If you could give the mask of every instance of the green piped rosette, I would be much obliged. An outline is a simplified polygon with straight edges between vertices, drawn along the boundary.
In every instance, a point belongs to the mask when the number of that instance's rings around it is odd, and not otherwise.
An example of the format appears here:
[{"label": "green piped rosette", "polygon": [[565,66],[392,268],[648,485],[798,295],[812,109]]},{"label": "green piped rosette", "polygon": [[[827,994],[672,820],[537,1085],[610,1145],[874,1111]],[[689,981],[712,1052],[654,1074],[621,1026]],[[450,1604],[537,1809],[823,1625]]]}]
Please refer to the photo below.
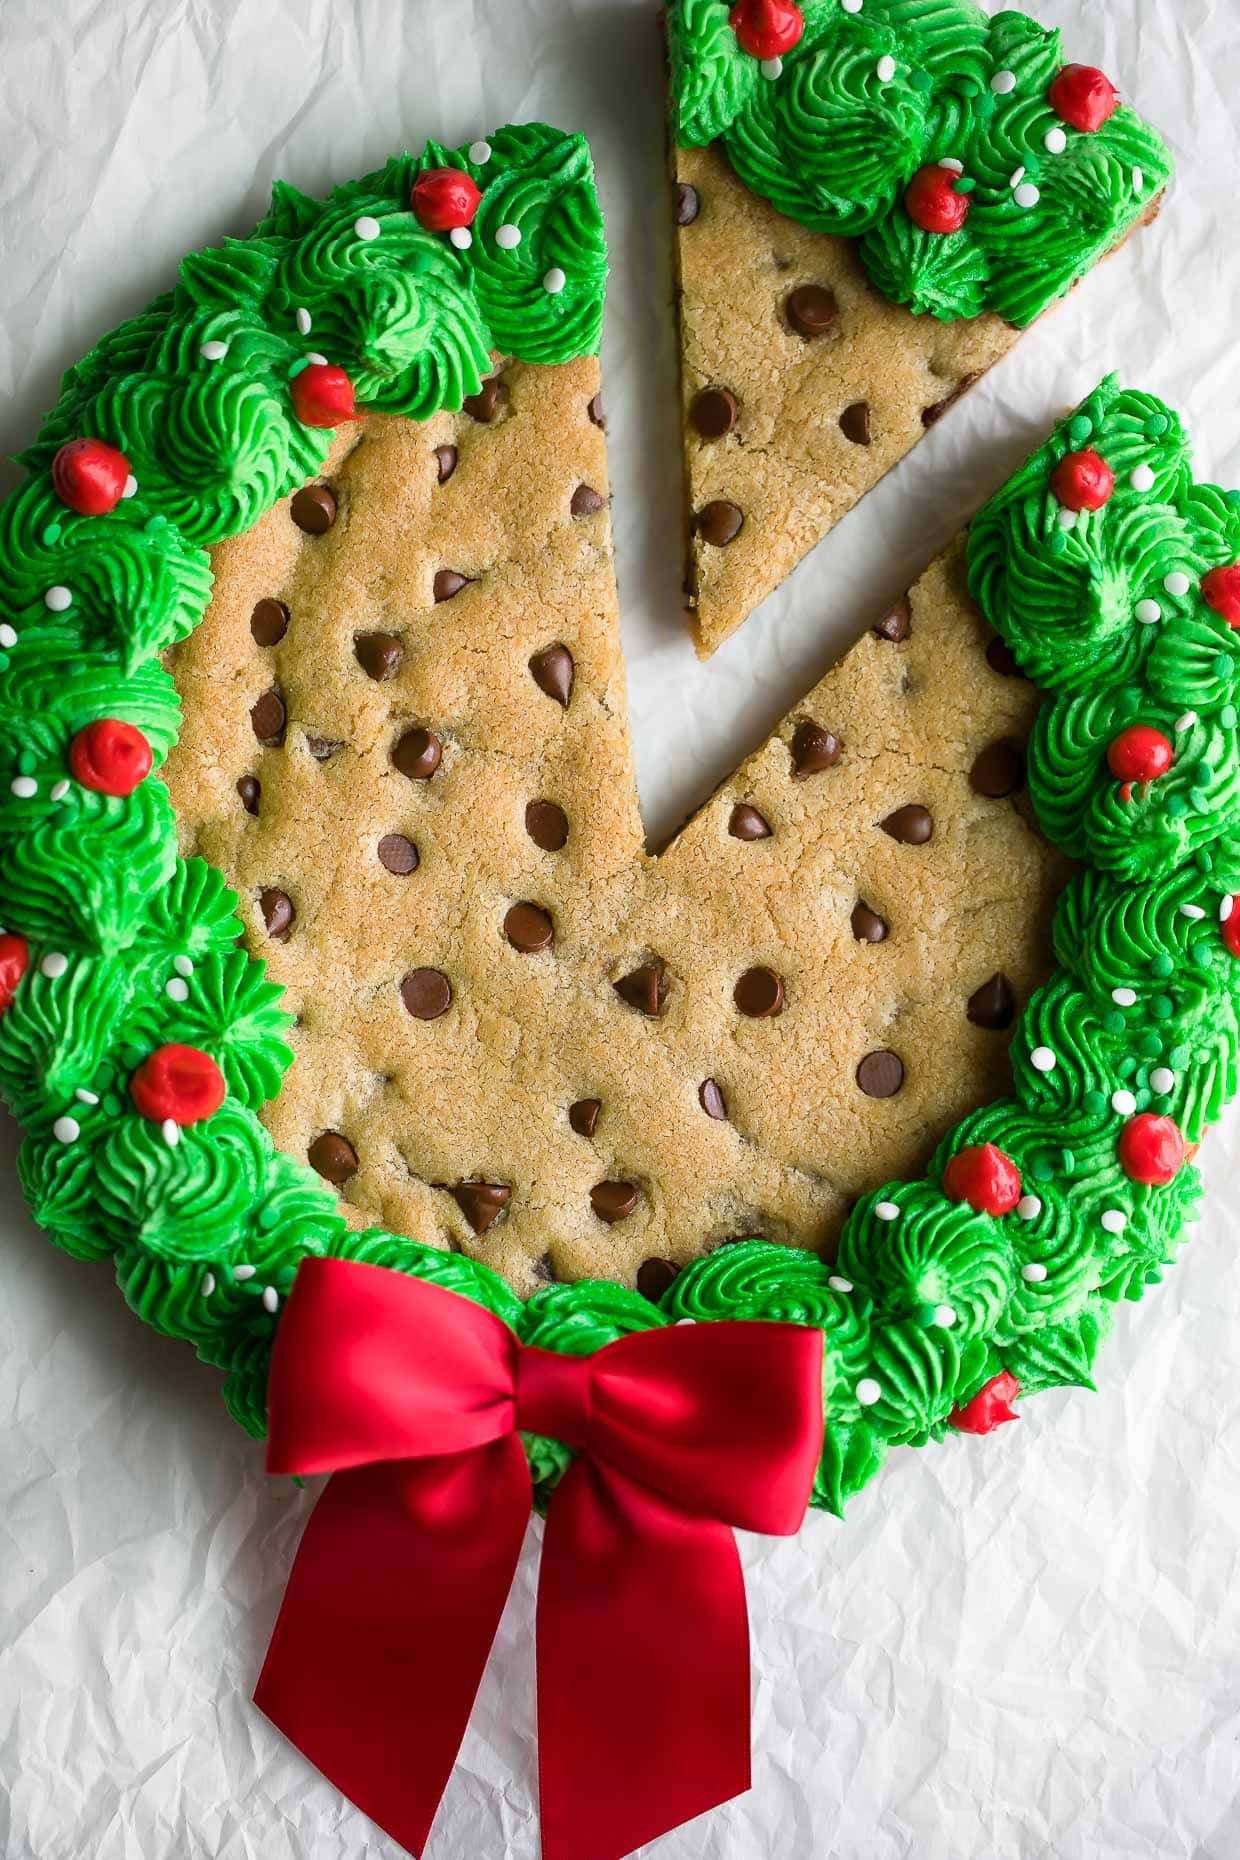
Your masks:
[{"label": "green piped rosette", "polygon": [[[1106,383],[979,515],[969,535],[971,585],[990,620],[1049,694],[1030,753],[1030,786],[1048,835],[1083,864],[1056,912],[1057,974],[1030,1002],[1014,1040],[1014,1096],[970,1116],[946,1139],[924,1180],[887,1185],[852,1210],[835,1262],[759,1240],[726,1245],[683,1270],[659,1305],[612,1283],[554,1284],[523,1304],[485,1265],[382,1231],[350,1232],[318,1176],[273,1145],[258,1115],[291,1062],[280,992],[242,949],[235,897],[211,865],[178,858],[171,804],[156,771],[120,797],[74,780],[73,741],[103,717],[140,729],[158,767],[178,731],[178,695],[158,656],[200,620],[211,589],[205,546],[244,528],[322,464],[329,438],[295,419],[290,388],[314,343],[351,374],[363,403],[420,418],[475,391],[492,349],[553,362],[597,347],[606,259],[588,154],[582,141],[530,125],[455,154],[433,147],[316,202],[282,187],[254,238],[188,259],[176,290],[111,335],[75,369],[27,460],[29,477],[0,514],[0,1087],[26,1131],[19,1168],[32,1211],[57,1245],[83,1259],[108,1259],[137,1314],[225,1371],[225,1401],[244,1428],[262,1434],[267,1366],[282,1304],[304,1256],[345,1256],[423,1277],[489,1307],[529,1344],[584,1356],[632,1330],[687,1320],[758,1319],[814,1324],[824,1331],[826,1436],[815,1502],[838,1513],[895,1444],[927,1442],[1002,1371],[1028,1392],[1089,1379],[1115,1303],[1140,1296],[1172,1259],[1200,1192],[1191,1162],[1162,1187],[1141,1186],[1120,1166],[1119,1137],[1134,1111],[1158,1110],[1193,1144],[1235,1090],[1240,967],[1220,918],[1240,879],[1240,773],[1235,705],[1240,639],[1201,594],[1203,576],[1240,556],[1237,500],[1191,480],[1182,428],[1159,402]],[[129,1087],[151,1054],[171,1043],[209,1055],[227,1090],[214,1114],[174,1130],[139,1112]],[[83,434],[123,448],[138,487],[105,516],[78,516],[55,495],[49,465],[60,444]],[[407,209],[419,165],[466,167],[484,192],[469,247],[423,232]],[[986,1143],[1002,1151],[1024,1178],[1020,1208],[994,1217],[946,1194],[942,1174],[959,1151]],[[1173,768],[1120,804],[1105,756],[1117,727],[1135,718],[1164,728],[1177,747]],[[1118,483],[1105,508],[1068,519],[1049,485],[1059,458],[1088,444],[1113,465]],[[544,1494],[569,1458],[555,1441],[526,1441]],[[497,244],[493,231],[516,223],[521,241]],[[1153,599],[1157,625],[1136,617]]]},{"label": "green piped rosette", "polygon": [[[1048,93],[1065,63],[1060,34],[1013,10],[990,17],[968,0],[803,0],[804,33],[780,59],[764,62],[746,52],[730,22],[730,0],[673,0],[669,20],[675,132],[682,147],[719,142],[742,182],[788,217],[814,230],[857,239],[860,260],[877,289],[894,301],[948,321],[990,311],[1023,328],[1066,292],[1151,209],[1173,171],[1169,151],[1152,128],[1123,103],[1096,131],[1075,128],[1054,110]],[[919,168],[945,162],[958,164],[972,204],[965,226],[946,235],[915,225],[904,205],[905,190]]]}]

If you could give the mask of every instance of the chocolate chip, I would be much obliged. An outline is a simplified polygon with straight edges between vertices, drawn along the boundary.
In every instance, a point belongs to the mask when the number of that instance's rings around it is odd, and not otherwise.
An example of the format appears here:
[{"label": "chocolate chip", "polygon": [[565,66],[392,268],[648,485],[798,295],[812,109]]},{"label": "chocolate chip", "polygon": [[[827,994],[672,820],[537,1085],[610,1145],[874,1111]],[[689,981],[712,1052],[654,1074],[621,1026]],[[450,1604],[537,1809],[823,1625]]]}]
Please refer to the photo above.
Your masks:
[{"label": "chocolate chip", "polygon": [[255,737],[261,743],[268,746],[278,745],[283,739],[287,718],[286,707],[279,691],[273,687],[261,695],[251,707],[250,718]]},{"label": "chocolate chip", "polygon": [[590,421],[601,429],[605,429],[605,418],[603,402],[601,393],[595,393],[587,404],[587,410]]},{"label": "chocolate chip", "polygon": [[392,761],[398,770],[412,780],[426,780],[431,778],[439,767],[442,757],[442,745],[440,739],[431,731],[421,728],[410,728],[398,739],[392,750]]},{"label": "chocolate chip", "polygon": [[997,636],[989,644],[986,650],[986,657],[990,666],[998,675],[1006,677],[1025,676],[1012,650],[1004,640]]},{"label": "chocolate chip", "polygon": [[792,738],[791,749],[794,776],[805,777],[834,767],[839,761],[843,746],[842,741],[833,733],[807,720],[799,724]]},{"label": "chocolate chip", "polygon": [[744,515],[739,506],[728,500],[719,499],[710,501],[699,511],[696,519],[698,532],[707,545],[722,548],[731,543],[740,532],[744,523]]},{"label": "chocolate chip", "polygon": [[716,1120],[727,1120],[727,1106],[725,1096],[714,1078],[708,1078],[700,1084],[698,1096],[702,1108],[709,1117]]},{"label": "chocolate chip", "polygon": [[788,322],[795,331],[807,339],[814,339],[823,335],[834,326],[838,318],[838,304],[834,292],[827,287],[815,284],[800,285],[790,293],[786,301],[785,310]]},{"label": "chocolate chip", "polygon": [[405,1008],[412,1017],[427,1021],[439,1018],[448,1010],[452,1000],[452,990],[447,976],[437,969],[423,967],[407,972],[400,984],[400,993]]},{"label": "chocolate chip", "polygon": [[434,453],[437,463],[437,480],[441,486],[451,478],[457,467],[459,454],[456,445],[446,444],[435,448]]},{"label": "chocolate chip", "polygon": [[896,810],[880,823],[882,830],[899,843],[910,845],[923,845],[931,839],[933,832],[933,819],[929,810],[921,804],[908,804]]},{"label": "chocolate chip", "polygon": [[998,1031],[1004,1030],[1012,1025],[1016,1012],[1015,995],[1008,979],[1002,972],[996,972],[969,997],[966,1010],[968,1021],[982,1028]]},{"label": "chocolate chip", "polygon": [[942,399],[923,409],[921,416],[923,425],[927,429],[936,423],[963,395],[972,386],[980,379],[980,373],[976,371],[969,371],[962,377],[955,388]]},{"label": "chocolate chip", "polygon": [[404,649],[401,639],[394,634],[379,631],[355,635],[354,652],[359,664],[370,678],[382,682],[393,677],[403,661]]},{"label": "chocolate chip", "polygon": [[778,1016],[784,1008],[785,994],[783,982],[773,970],[759,966],[744,972],[735,985],[733,996],[736,1007],[745,1016],[755,1018],[772,1018]]},{"label": "chocolate chip", "polygon": [[466,1220],[476,1234],[487,1232],[507,1207],[512,1195],[511,1186],[477,1181],[467,1181],[459,1185],[451,1191]]},{"label": "chocolate chip", "polygon": [[536,653],[529,660],[529,670],[539,688],[563,707],[567,708],[572,693],[575,667],[572,655],[564,644],[555,644]]},{"label": "chocolate chip", "polygon": [[1007,797],[1023,786],[1025,775],[1025,764],[1023,751],[1020,745],[1010,739],[1002,739],[985,747],[977,756],[970,772],[970,785],[977,794],[987,798],[998,799]]},{"label": "chocolate chip", "polygon": [[554,940],[554,925],[550,914],[540,906],[523,900],[511,906],[504,919],[504,933],[511,945],[523,954],[538,953],[550,947]]},{"label": "chocolate chip", "polygon": [[732,430],[738,420],[739,404],[735,395],[727,388],[711,387],[700,390],[695,396],[690,406],[690,421],[701,438],[708,440],[718,439]]},{"label": "chocolate chip", "polygon": [[700,200],[698,192],[694,186],[686,182],[677,182],[675,190],[675,223],[680,227],[688,226],[697,219],[700,209]]},{"label": "chocolate chip", "polygon": [[590,1200],[594,1211],[600,1220],[610,1225],[630,1216],[637,1206],[639,1196],[637,1187],[630,1182],[609,1180],[598,1183],[590,1192]]},{"label": "chocolate chip", "polygon": [[455,597],[465,586],[470,585],[471,578],[454,569],[441,569],[435,573],[433,580],[433,595],[435,603],[442,603]]},{"label": "chocolate chip", "polygon": [[851,927],[854,938],[859,941],[877,943],[885,940],[889,932],[889,927],[886,921],[863,901],[858,901],[851,915]]},{"label": "chocolate chip", "polygon": [[613,983],[614,990],[627,1004],[646,1015],[658,1018],[664,1012],[668,990],[665,965],[660,959],[642,965]]},{"label": "chocolate chip", "polygon": [[547,1252],[534,1261],[533,1268],[536,1277],[546,1283],[559,1283],[559,1277],[554,1264],[551,1253]]},{"label": "chocolate chip", "polygon": [[258,815],[261,793],[261,784],[254,775],[244,775],[236,782],[236,790],[246,811],[252,815]]},{"label": "chocolate chip", "polygon": [[636,1274],[636,1289],[641,1295],[654,1304],[659,1304],[678,1276],[678,1268],[671,1260],[660,1257],[652,1257],[643,1261]]},{"label": "chocolate chip", "polygon": [[280,600],[265,598],[257,602],[252,611],[250,625],[252,637],[257,645],[264,648],[273,647],[283,639],[289,625],[290,615],[288,607]]},{"label": "chocolate chip", "polygon": [[525,829],[531,840],[542,850],[552,852],[562,849],[567,840],[569,829],[568,819],[563,809],[556,803],[544,799],[528,802],[525,811]]},{"label": "chocolate chip", "polygon": [[305,740],[306,748],[312,757],[317,761],[326,761],[343,747],[343,743],[339,740],[327,738],[315,735],[306,735]]},{"label": "chocolate chip", "polygon": [[400,876],[410,875],[419,865],[419,855],[412,841],[400,834],[390,833],[380,839],[377,850],[380,862],[389,873]]},{"label": "chocolate chip", "polygon": [[904,1081],[904,1066],[898,1055],[888,1049],[880,1049],[866,1055],[857,1067],[856,1080],[862,1092],[873,1098],[887,1098],[895,1095],[901,1088]]},{"label": "chocolate chip", "polygon": [[596,1128],[601,1109],[601,1100],[594,1098],[577,1101],[569,1107],[568,1116],[571,1128],[585,1139],[592,1139]]},{"label": "chocolate chip", "polygon": [[908,595],[903,595],[883,618],[871,630],[879,638],[890,643],[899,643],[908,639],[911,633],[911,607]]},{"label": "chocolate chip", "polygon": [[329,485],[319,483],[306,486],[297,492],[291,501],[290,514],[295,524],[307,535],[321,536],[329,530],[337,519],[337,498]]},{"label": "chocolate chip", "polygon": [[337,1131],[325,1131],[313,1140],[307,1152],[309,1162],[321,1177],[337,1186],[342,1185],[358,1172],[359,1159],[353,1145]]},{"label": "chocolate chip", "polygon": [[292,901],[284,891],[276,888],[264,888],[260,894],[259,902],[267,934],[274,939],[285,940],[297,915]]},{"label": "chocolate chip", "polygon": [[478,422],[489,423],[494,420],[498,406],[500,394],[500,379],[497,374],[484,381],[478,393],[466,397],[462,403],[463,411]]},{"label": "chocolate chip", "polygon": [[767,820],[759,810],[748,804],[736,804],[733,809],[729,821],[728,830],[730,835],[742,841],[751,842],[771,836],[772,830]]},{"label": "chocolate chip", "polygon": [[570,513],[575,517],[593,514],[605,507],[607,499],[593,487],[581,482],[573,493],[570,502]]},{"label": "chocolate chip", "polygon": [[872,442],[872,428],[870,408],[868,402],[860,401],[847,406],[839,417],[839,427],[848,441],[867,448]]}]

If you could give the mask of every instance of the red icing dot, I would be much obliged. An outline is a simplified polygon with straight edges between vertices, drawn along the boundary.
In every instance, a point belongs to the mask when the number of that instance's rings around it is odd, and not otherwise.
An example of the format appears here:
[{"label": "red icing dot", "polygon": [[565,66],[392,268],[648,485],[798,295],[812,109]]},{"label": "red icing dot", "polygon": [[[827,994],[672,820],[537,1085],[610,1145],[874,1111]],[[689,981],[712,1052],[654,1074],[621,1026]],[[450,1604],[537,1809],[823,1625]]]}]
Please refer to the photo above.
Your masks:
[{"label": "red icing dot", "polygon": [[343,369],[327,363],[311,363],[294,378],[292,385],[292,396],[295,413],[302,423],[314,427],[331,427],[350,420],[355,416],[354,387]]},{"label": "red icing dot", "polygon": [[27,969],[29,961],[29,949],[25,938],[13,933],[0,934],[0,1014],[4,1013],[12,1003],[18,986]]},{"label": "red icing dot", "polygon": [[478,187],[468,174],[453,168],[423,170],[415,180],[411,193],[411,205],[413,213],[423,227],[433,232],[442,232],[470,226],[474,219],[482,196]]},{"label": "red icing dot", "polygon": [[1113,114],[1120,102],[1119,94],[1112,83],[1100,69],[1080,64],[1070,64],[1063,67],[1049,88],[1048,97],[1051,106],[1063,121],[1082,132],[1091,133],[1101,128]]},{"label": "red icing dot", "polygon": [[923,230],[940,234],[956,233],[964,224],[970,211],[971,199],[969,194],[956,192],[956,185],[960,177],[954,170],[931,165],[922,168],[915,174],[905,194],[905,207],[911,219]]},{"label": "red icing dot", "polygon": [[1151,726],[1137,724],[1125,729],[1110,744],[1107,751],[1107,761],[1112,774],[1123,783],[1150,782],[1165,774],[1174,762],[1174,750],[1169,738]]},{"label": "red icing dot", "polygon": [[1208,605],[1216,611],[1234,628],[1240,628],[1240,563],[1215,568],[1204,577],[1202,584],[1202,594]]},{"label": "red icing dot", "polygon": [[1185,1159],[1184,1139],[1174,1120],[1166,1116],[1144,1113],[1128,1119],[1121,1132],[1118,1147],[1121,1166],[1131,1180],[1148,1186],[1165,1186],[1175,1178]]},{"label": "red icing dot", "polygon": [[225,1081],[216,1063],[207,1053],[186,1045],[172,1044],[153,1051],[135,1073],[130,1082],[130,1093],[141,1116],[160,1123],[169,1120],[180,1126],[190,1125],[208,1118],[220,1107],[226,1095]]},{"label": "red icing dot", "polygon": [[53,487],[60,500],[79,514],[96,517],[112,511],[122,499],[130,472],[128,461],[120,451],[102,441],[92,438],[78,438],[63,445],[56,453],[51,468]]},{"label": "red icing dot", "polygon": [[739,0],[730,12],[729,22],[744,50],[761,61],[780,57],[795,47],[804,34],[804,18],[800,7],[791,0]]},{"label": "red icing dot", "polygon": [[1232,955],[1240,959],[1240,896],[1232,897],[1230,913],[1222,923],[1222,933],[1224,944]]},{"label": "red icing dot", "polygon": [[996,1215],[1006,1214],[1015,1207],[1021,1196],[1021,1175],[1014,1162],[992,1143],[963,1148],[951,1159],[943,1173],[942,1187],[949,1200],[966,1202],[976,1211]]},{"label": "red icing dot", "polygon": [[1019,1416],[1010,1405],[1020,1395],[1020,1386],[1013,1373],[1005,1370],[993,1377],[965,1404],[954,1409],[949,1417],[951,1425],[959,1431],[979,1435],[988,1434],[1004,1423],[1017,1420]]},{"label": "red icing dot", "polygon": [[87,789],[114,796],[129,796],[150,773],[154,761],[147,737],[134,726],[118,719],[100,719],[78,732],[70,748],[69,761],[74,778]]},{"label": "red icing dot", "polygon": [[1065,508],[1078,512],[1099,510],[1108,502],[1114,490],[1115,473],[1093,448],[1065,455],[1056,468],[1051,479],[1051,492]]}]

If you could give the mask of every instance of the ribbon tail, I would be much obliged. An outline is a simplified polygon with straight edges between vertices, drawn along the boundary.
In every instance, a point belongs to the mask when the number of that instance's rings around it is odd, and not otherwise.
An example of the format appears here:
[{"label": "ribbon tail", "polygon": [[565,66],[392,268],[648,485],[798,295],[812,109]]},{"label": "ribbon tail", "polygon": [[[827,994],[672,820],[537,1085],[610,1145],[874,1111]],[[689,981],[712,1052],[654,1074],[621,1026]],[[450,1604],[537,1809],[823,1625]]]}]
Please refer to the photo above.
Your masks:
[{"label": "ribbon tail", "polygon": [[543,1860],[614,1860],[749,1788],[750,1782],[750,1693],[748,1617],[738,1550],[730,1527],[675,1511],[649,1489],[582,1456],[569,1468],[549,1509],[540,1573],[537,1621],[539,1768]]},{"label": "ribbon tail", "polygon": [[459,1748],[511,1583],[529,1515],[530,1479],[520,1440],[510,1434],[476,1450],[448,1457],[378,1464],[338,1473],[329,1480],[304,1532],[255,1695],[259,1707],[324,1775],[388,1834],[415,1855],[421,1852]]}]

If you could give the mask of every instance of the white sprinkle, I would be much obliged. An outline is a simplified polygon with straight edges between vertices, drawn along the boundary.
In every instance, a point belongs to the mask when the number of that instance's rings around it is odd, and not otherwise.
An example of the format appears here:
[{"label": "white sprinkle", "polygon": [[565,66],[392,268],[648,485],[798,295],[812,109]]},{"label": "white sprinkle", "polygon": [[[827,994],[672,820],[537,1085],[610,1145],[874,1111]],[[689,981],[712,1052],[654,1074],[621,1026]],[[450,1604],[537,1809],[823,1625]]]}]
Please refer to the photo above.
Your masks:
[{"label": "white sprinkle", "polygon": [[1174,1090],[1176,1079],[1175,1073],[1168,1067],[1163,1066],[1155,1068],[1151,1073],[1150,1078],[1151,1089],[1160,1094],[1168,1094]]},{"label": "white sprinkle", "polygon": [[874,1213],[877,1219],[886,1222],[892,1222],[899,1218],[900,1211],[898,1205],[890,1201],[883,1200],[877,1203],[874,1208]]},{"label": "white sprinkle", "polygon": [[1124,1088],[1120,1088],[1113,1093],[1111,1099],[1111,1107],[1116,1114],[1123,1117],[1132,1116],[1136,1110],[1136,1100],[1132,1092]]},{"label": "white sprinkle", "polygon": [[73,597],[71,592],[67,587],[58,584],[49,588],[44,595],[44,605],[53,612],[65,611],[71,606]]},{"label": "white sprinkle", "polygon": [[304,336],[310,333],[312,326],[312,317],[310,311],[304,307],[298,307],[295,314],[296,327],[299,333]]},{"label": "white sprinkle", "polygon": [[1229,895],[1222,898],[1220,902],[1219,913],[1220,922],[1225,923],[1229,921],[1236,903],[1235,897]]},{"label": "white sprinkle", "polygon": [[1191,585],[1189,576],[1181,571],[1173,571],[1166,576],[1163,584],[1166,591],[1175,598],[1181,598],[1188,593]]},{"label": "white sprinkle", "polygon": [[1135,609],[1135,617],[1142,624],[1154,624],[1160,621],[1162,617],[1162,609],[1158,602],[1147,598],[1138,602]]},{"label": "white sprinkle", "polygon": [[1199,720],[1198,713],[1191,710],[1182,714],[1175,722],[1174,729],[1179,734],[1185,733],[1193,728]]},{"label": "white sprinkle", "polygon": [[889,83],[896,75],[896,60],[889,54],[885,54],[880,59],[877,66],[877,75],[881,83]]},{"label": "white sprinkle", "polygon": [[1047,1267],[1039,1262],[1029,1262],[1022,1267],[1021,1272],[1022,1278],[1028,1283],[1042,1283],[1047,1277]]},{"label": "white sprinkle", "polygon": [[1046,132],[1044,139],[1044,146],[1049,153],[1056,154],[1062,154],[1067,148],[1067,136],[1062,127],[1055,126]]},{"label": "white sprinkle", "polygon": [[1036,206],[1041,198],[1040,190],[1034,183],[1026,181],[1015,188],[1013,196],[1016,204],[1023,209],[1030,209]]},{"label": "white sprinkle", "polygon": [[75,1089],[74,1095],[77,1100],[88,1105],[97,1105],[99,1101],[99,1095],[86,1088],[79,1087]]},{"label": "white sprinkle", "polygon": [[11,649],[17,644],[18,635],[14,628],[6,623],[0,623],[0,648]]},{"label": "white sprinkle", "polygon": [[317,351],[308,353],[306,359],[311,365],[324,366],[328,365],[327,357]]},{"label": "white sprinkle", "polygon": [[1127,1216],[1121,1209],[1106,1209],[1100,1217],[1101,1224],[1104,1230],[1113,1234],[1118,1234],[1124,1231],[1127,1225]]},{"label": "white sprinkle", "polygon": [[1179,907],[1181,915],[1192,921],[1197,921],[1204,918],[1206,914],[1205,910],[1200,906],[1192,903],[1184,903]]},{"label": "white sprinkle", "polygon": [[10,785],[11,792],[16,798],[27,799],[34,798],[38,792],[38,783],[35,778],[28,776],[18,776],[13,779]]},{"label": "white sprinkle", "polygon": [[200,348],[200,355],[205,360],[214,362],[222,359],[227,355],[229,346],[227,342],[217,339],[210,339],[202,344]]},{"label": "white sprinkle", "polygon": [[1038,1072],[1048,1074],[1056,1068],[1057,1062],[1057,1055],[1048,1047],[1043,1045],[1033,1048],[1030,1054],[1030,1063]]},{"label": "white sprinkle", "polygon": [[863,0],[841,0],[841,7],[844,12],[850,14],[857,14],[862,10]]},{"label": "white sprinkle", "polygon": [[781,76],[783,69],[783,62],[779,56],[761,61],[760,70],[763,77],[771,81],[777,80]]},{"label": "white sprinkle", "polygon": [[856,1386],[855,1394],[858,1404],[864,1407],[872,1406],[881,1400],[882,1392],[880,1384],[873,1378],[866,1377],[861,1379]]},{"label": "white sprinkle", "polygon": [[827,1282],[830,1288],[842,1293],[850,1293],[854,1288],[852,1282],[839,1275],[830,1275]]},{"label": "white sprinkle", "polygon": [[277,1290],[274,1286],[268,1285],[263,1289],[262,1300],[264,1307],[268,1312],[273,1314],[277,1311],[279,1304],[279,1295]]},{"label": "white sprinkle", "polygon": [[507,221],[497,229],[495,236],[495,243],[502,249],[508,250],[517,247],[521,242],[522,235],[519,227]]},{"label": "white sprinkle", "polygon": [[179,1145],[181,1138],[180,1129],[173,1119],[167,1118],[161,1125],[161,1135],[166,1145],[170,1148],[175,1148]]},{"label": "white sprinkle", "polygon": [[53,1125],[53,1133],[57,1140],[65,1144],[70,1144],[76,1141],[80,1135],[80,1126],[77,1120],[70,1115],[66,1114],[57,1118]]},{"label": "white sprinkle", "polygon": [[949,1305],[941,1304],[935,1307],[933,1315],[933,1323],[936,1327],[949,1328],[957,1322],[957,1312]]},{"label": "white sprinkle", "polygon": [[66,797],[69,792],[71,784],[67,778],[62,778],[55,783],[49,792],[49,798],[54,802],[58,802]]},{"label": "white sprinkle", "polygon": [[1015,73],[1008,69],[1003,69],[995,73],[990,80],[990,88],[996,95],[1007,95],[1015,90],[1017,82]]},{"label": "white sprinkle", "polygon": [[566,274],[560,267],[553,267],[548,270],[543,279],[543,285],[548,294],[557,295],[564,290],[566,283]]},{"label": "white sprinkle", "polygon": [[1015,189],[1024,179],[1027,171],[1025,166],[1021,165],[1014,171],[1009,180],[1009,187]]},{"label": "white sprinkle", "polygon": [[194,971],[193,960],[184,954],[178,954],[174,959],[173,966],[176,973],[184,977],[190,977]]},{"label": "white sprinkle", "polygon": [[1112,989],[1112,1000],[1118,1005],[1126,1008],[1135,1005],[1137,998],[1136,990],[1128,986],[1120,986]]},{"label": "white sprinkle", "polygon": [[1031,1194],[1023,1195],[1017,1205],[1016,1212],[1021,1219],[1028,1221],[1036,1219],[1042,1210],[1042,1202],[1040,1198]]},{"label": "white sprinkle", "polygon": [[484,165],[492,158],[492,145],[486,139],[478,139],[471,143],[467,152],[469,161],[475,165]]},{"label": "white sprinkle", "polygon": [[138,490],[138,482],[134,474],[130,473],[126,478],[122,493],[123,499],[129,499],[135,496]]},{"label": "white sprinkle", "polygon": [[165,983],[165,993],[171,999],[179,1003],[185,1002],[188,998],[189,991],[187,982],[182,978],[174,976]]},{"label": "white sprinkle", "polygon": [[1132,184],[1135,192],[1140,193],[1144,191],[1145,179],[1143,171],[1140,167],[1134,167],[1132,171]]},{"label": "white sprinkle", "polygon": [[937,164],[940,168],[959,174],[964,174],[964,165],[962,161],[956,158],[943,158]]},{"label": "white sprinkle", "polygon": [[206,1271],[203,1276],[200,1287],[201,1296],[210,1297],[216,1289],[216,1280],[213,1273]]},{"label": "white sprinkle", "polygon": [[1060,527],[1065,530],[1073,530],[1077,525],[1079,513],[1067,507],[1061,507],[1058,514],[1058,522]]},{"label": "white sprinkle", "polygon": [[257,1268],[251,1264],[242,1263],[232,1267],[232,1274],[235,1281],[244,1282],[256,1276]]},{"label": "white sprinkle", "polygon": [[1147,464],[1140,464],[1131,474],[1130,483],[1133,489],[1142,493],[1147,492],[1152,489],[1155,483],[1155,475],[1151,467]]},{"label": "white sprinkle", "polygon": [[40,964],[41,973],[50,979],[57,979],[65,973],[68,967],[68,958],[63,952],[53,951],[45,955]]},{"label": "white sprinkle", "polygon": [[381,228],[377,219],[369,215],[362,215],[354,222],[354,230],[357,237],[365,242],[370,242],[380,237]]},{"label": "white sprinkle", "polygon": [[674,1327],[690,1326],[696,1324],[697,1320],[691,1317],[683,1317],[677,1320]]},{"label": "white sprinkle", "polygon": [[469,227],[460,226],[449,229],[449,241],[456,250],[467,250],[471,248],[473,243],[473,234]]}]

